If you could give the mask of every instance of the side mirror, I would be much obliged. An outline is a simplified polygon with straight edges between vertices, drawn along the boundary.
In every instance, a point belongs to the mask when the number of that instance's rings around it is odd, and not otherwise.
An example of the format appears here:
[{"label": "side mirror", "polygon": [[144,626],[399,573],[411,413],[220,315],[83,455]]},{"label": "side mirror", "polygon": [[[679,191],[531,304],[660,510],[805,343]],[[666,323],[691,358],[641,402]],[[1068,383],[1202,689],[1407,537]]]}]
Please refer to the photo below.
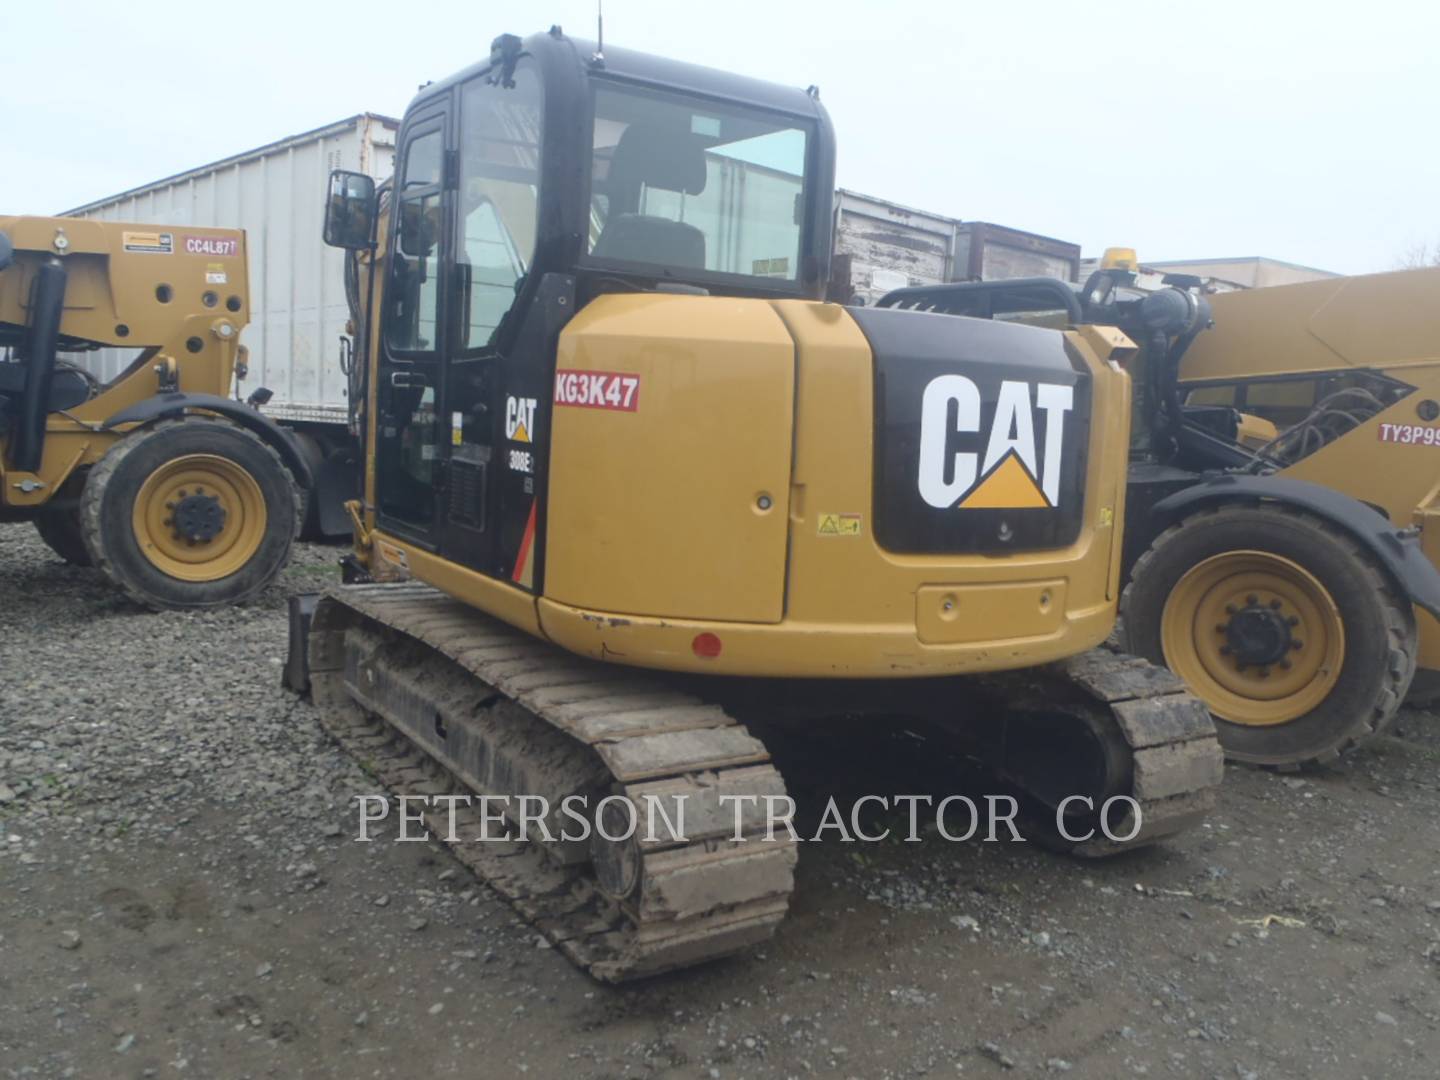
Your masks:
[{"label": "side mirror", "polygon": [[374,180],[365,174],[343,170],[333,170],[330,176],[323,231],[324,242],[328,245],[350,250],[364,250],[370,247],[373,234],[376,205]]}]

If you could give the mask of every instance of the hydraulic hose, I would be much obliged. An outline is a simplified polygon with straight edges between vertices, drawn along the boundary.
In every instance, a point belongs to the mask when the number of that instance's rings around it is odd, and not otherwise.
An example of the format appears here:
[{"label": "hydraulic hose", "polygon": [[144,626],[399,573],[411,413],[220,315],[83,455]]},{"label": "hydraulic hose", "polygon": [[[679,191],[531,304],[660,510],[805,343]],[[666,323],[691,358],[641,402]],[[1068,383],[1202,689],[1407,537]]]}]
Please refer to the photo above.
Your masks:
[{"label": "hydraulic hose", "polygon": [[22,361],[26,369],[18,416],[10,446],[10,465],[17,472],[36,472],[41,465],[49,404],[64,305],[67,272],[60,262],[52,259],[38,266],[31,290],[27,330],[21,349]]}]

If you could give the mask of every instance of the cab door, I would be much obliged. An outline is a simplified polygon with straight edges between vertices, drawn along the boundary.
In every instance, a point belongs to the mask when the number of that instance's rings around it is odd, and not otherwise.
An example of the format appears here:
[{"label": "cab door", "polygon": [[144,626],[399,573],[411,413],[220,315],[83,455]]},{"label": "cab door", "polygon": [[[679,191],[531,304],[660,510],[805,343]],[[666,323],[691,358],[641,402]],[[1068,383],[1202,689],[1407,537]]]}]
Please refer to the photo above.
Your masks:
[{"label": "cab door", "polygon": [[447,350],[442,378],[446,431],[446,483],[438,546],[444,558],[528,589],[534,585],[525,533],[528,521],[532,536],[545,433],[542,429],[553,353],[517,331],[533,305],[526,300],[538,228],[542,107],[539,77],[530,61],[522,60],[505,74],[482,73],[457,87],[457,144],[452,278],[451,347]]},{"label": "cab door", "polygon": [[437,548],[440,499],[444,484],[446,430],[441,376],[446,348],[446,290],[451,209],[445,167],[449,110],[443,104],[419,114],[408,123],[399,153],[377,369],[377,428],[375,454],[377,518],[382,528],[433,549]]}]

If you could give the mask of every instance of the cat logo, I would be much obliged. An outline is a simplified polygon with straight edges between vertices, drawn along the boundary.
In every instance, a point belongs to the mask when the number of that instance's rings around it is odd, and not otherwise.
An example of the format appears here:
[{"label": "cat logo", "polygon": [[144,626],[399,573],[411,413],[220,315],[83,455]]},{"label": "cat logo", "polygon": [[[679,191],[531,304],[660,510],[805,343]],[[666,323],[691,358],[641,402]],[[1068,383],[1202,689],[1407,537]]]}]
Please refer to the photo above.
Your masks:
[{"label": "cat logo", "polygon": [[537,399],[533,398],[519,398],[507,395],[506,403],[505,426],[506,436],[509,440],[522,443],[531,443]]},{"label": "cat logo", "polygon": [[[1057,508],[1061,500],[1060,486],[1066,417],[1074,406],[1074,387],[1048,383],[1032,384],[1009,379],[1001,383],[988,436],[981,431],[982,396],[975,382],[960,374],[948,374],[934,378],[925,388],[922,401],[918,480],[919,492],[926,503],[938,509],[994,509]],[[1036,410],[1044,433],[1043,460],[1037,460]],[[956,448],[973,444],[974,450]]]}]

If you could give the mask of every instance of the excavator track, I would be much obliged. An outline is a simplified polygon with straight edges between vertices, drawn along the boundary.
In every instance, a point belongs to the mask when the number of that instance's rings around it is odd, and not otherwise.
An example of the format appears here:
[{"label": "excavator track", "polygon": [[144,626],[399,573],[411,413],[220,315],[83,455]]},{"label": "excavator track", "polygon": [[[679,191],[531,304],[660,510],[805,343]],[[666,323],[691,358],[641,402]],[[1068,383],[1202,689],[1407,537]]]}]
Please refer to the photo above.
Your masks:
[{"label": "excavator track", "polygon": [[[343,586],[321,597],[309,634],[309,686],[323,726],[394,795],[430,798],[421,816],[432,833],[569,959],[602,981],[621,982],[726,956],[767,939],[787,913],[798,849],[784,828],[766,837],[766,796],[783,797],[786,788],[765,747],[726,711],[658,676],[580,658],[500,622],[426,585],[411,583]],[[1142,815],[1132,837],[1054,844],[1080,857],[1104,857],[1150,844],[1197,824],[1211,807],[1224,763],[1209,713],[1168,671],[1144,660],[1097,648],[1061,664],[967,679],[996,705],[1055,716],[1057,701],[1065,728],[1080,720],[1105,761],[1103,793],[1131,795]],[[621,795],[633,805],[686,803],[682,833],[590,847],[544,837],[475,840],[488,830],[481,805],[445,802],[445,796],[514,795],[545,794],[553,806],[569,796]],[[1019,751],[1014,763],[991,759],[995,770],[1052,807],[1068,767],[1063,751],[1042,781],[1013,764],[1027,760],[1025,749],[1046,742],[1045,732],[1014,729],[1006,741]],[[1135,823],[1127,817],[1114,822],[1113,833],[1127,835]],[[735,804],[719,796],[757,797],[740,803],[739,842]]]},{"label": "excavator track", "polygon": [[[1103,858],[1142,848],[1198,825],[1212,808],[1223,777],[1224,757],[1208,708],[1169,670],[1144,659],[1101,646],[1045,668],[984,676],[979,680],[992,697],[1014,711],[1063,712],[1093,730],[1098,751],[1110,759],[1108,784],[1093,795],[1096,803],[1111,795],[1129,796],[1126,813],[1110,821],[1110,833],[1126,839],[1110,839],[1099,829],[1091,839],[1072,842],[1055,838],[1049,843],[1081,858]],[[1015,768],[997,762],[997,770],[1054,810],[1059,789],[1050,776],[1037,785],[1025,772],[1022,757]],[[1075,836],[1081,830],[1066,828]]]},{"label": "excavator track", "polygon": [[[621,982],[731,954],[768,938],[787,912],[798,851],[783,831],[764,840],[763,795],[784,795],[784,785],[763,744],[719,708],[639,673],[579,658],[505,625],[427,586],[409,583],[342,587],[320,598],[309,635],[311,693],[325,728],[396,796],[623,794],[637,806],[685,795],[684,843],[662,826],[628,846],[609,846],[608,891],[581,853],[538,839],[473,841],[487,829],[480,806],[441,802],[424,810],[427,827],[569,959],[602,981]],[[740,804],[742,840],[736,842],[736,804],[720,802],[719,795],[761,796]],[[510,790],[485,789],[486,780],[509,781]]]}]

